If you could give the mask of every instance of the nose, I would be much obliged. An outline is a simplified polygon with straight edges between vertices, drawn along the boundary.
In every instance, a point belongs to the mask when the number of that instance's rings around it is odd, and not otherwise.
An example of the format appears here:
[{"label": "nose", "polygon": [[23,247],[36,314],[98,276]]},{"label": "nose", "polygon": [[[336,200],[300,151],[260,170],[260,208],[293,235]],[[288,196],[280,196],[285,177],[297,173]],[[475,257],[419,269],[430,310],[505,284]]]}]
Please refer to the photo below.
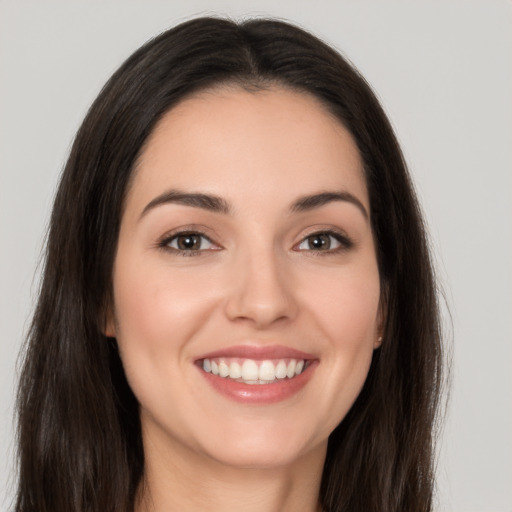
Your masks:
[{"label": "nose", "polygon": [[297,312],[297,306],[294,296],[293,278],[284,257],[280,258],[270,250],[266,254],[258,253],[253,253],[237,259],[230,271],[230,278],[232,285],[226,304],[226,316],[233,321],[246,321],[252,323],[255,328],[263,329],[279,321],[286,321],[294,318]]}]

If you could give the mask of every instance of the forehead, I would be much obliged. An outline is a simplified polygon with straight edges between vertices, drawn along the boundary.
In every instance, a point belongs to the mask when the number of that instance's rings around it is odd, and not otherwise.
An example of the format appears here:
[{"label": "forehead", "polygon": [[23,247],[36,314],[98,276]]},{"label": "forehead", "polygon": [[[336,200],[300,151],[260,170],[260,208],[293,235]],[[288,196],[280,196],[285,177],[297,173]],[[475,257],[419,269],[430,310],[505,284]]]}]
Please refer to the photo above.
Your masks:
[{"label": "forehead", "polygon": [[259,195],[270,201],[285,201],[293,196],[322,191],[344,189],[358,196],[365,207],[369,206],[361,158],[355,142],[346,128],[325,107],[320,101],[308,94],[279,88],[251,92],[235,87],[224,87],[195,95],[183,101],[166,113],[150,135],[138,160],[127,203],[137,203],[139,209],[166,188],[175,188],[213,193],[231,199],[242,198],[246,201]]}]

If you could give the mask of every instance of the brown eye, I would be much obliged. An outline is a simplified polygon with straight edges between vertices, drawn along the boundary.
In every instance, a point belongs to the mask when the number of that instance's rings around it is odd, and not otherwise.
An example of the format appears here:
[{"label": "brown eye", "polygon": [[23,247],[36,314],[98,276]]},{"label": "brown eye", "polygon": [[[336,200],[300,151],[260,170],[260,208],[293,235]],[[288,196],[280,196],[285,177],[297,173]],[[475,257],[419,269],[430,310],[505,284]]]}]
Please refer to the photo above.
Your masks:
[{"label": "brown eye", "polygon": [[213,248],[213,243],[205,236],[201,234],[197,233],[181,233],[176,235],[170,239],[166,242],[166,246],[180,251],[194,251],[207,250]]},{"label": "brown eye", "polygon": [[297,247],[298,250],[303,251],[324,252],[328,252],[332,253],[341,250],[350,248],[352,246],[352,242],[345,236],[334,232],[318,232],[310,235],[303,239]]},{"label": "brown eye", "polygon": [[201,246],[201,240],[200,236],[192,234],[182,235],[177,237],[177,245],[180,250],[199,250]]},{"label": "brown eye", "polygon": [[327,234],[316,234],[308,237],[306,239],[307,244],[309,249],[316,250],[329,250],[331,247],[331,236]]}]

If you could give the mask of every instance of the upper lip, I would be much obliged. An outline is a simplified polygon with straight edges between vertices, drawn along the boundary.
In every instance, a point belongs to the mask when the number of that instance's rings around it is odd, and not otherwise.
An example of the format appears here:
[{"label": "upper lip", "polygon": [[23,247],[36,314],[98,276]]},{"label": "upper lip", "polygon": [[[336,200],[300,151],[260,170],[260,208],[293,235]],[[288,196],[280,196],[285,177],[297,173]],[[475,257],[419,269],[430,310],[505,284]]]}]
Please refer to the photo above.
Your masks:
[{"label": "upper lip", "polygon": [[240,345],[232,346],[210,352],[197,358],[197,360],[209,359],[225,357],[234,357],[257,360],[282,359],[299,359],[308,360],[315,359],[314,355],[296,349],[281,345],[262,345],[246,344]]}]

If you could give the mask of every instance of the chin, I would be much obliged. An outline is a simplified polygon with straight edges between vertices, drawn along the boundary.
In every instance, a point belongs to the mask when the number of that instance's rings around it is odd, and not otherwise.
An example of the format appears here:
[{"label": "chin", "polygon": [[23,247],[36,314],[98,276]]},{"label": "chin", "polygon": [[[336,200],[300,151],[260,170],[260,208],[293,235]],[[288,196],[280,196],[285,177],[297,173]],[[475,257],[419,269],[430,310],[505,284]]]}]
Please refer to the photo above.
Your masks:
[{"label": "chin", "polygon": [[231,435],[223,437],[229,442],[223,443],[217,443],[207,451],[210,457],[227,466],[239,468],[254,469],[264,469],[275,468],[292,465],[314,449],[316,446],[298,436],[292,436],[275,431],[266,432],[262,431],[247,433],[247,431],[241,431],[239,436]]},{"label": "chin", "polygon": [[302,457],[301,452],[285,453],[274,450],[249,450],[251,449],[240,450],[231,448],[223,453],[217,453],[210,455],[220,464],[234,468],[243,469],[267,469],[278,468],[292,465]]}]

